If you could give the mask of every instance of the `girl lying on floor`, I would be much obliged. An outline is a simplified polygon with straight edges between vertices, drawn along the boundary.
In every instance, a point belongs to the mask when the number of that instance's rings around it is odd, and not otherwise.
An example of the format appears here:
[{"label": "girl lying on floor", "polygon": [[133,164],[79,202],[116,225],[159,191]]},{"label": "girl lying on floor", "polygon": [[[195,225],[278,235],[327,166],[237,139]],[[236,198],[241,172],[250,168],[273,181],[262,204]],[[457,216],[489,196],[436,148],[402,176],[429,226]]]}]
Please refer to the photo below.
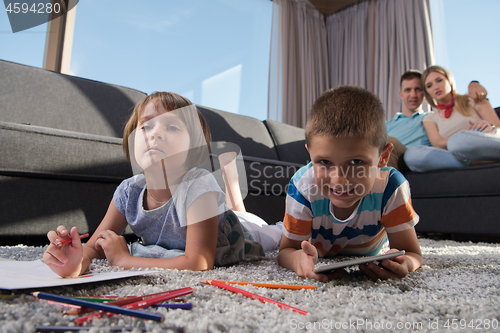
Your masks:
[{"label": "girl lying on floor", "polygon": [[[173,93],[157,92],[148,96],[136,106],[124,130],[123,147],[129,161],[143,172],[123,181],[117,188],[106,214],[93,235],[83,247],[76,227],[68,231],[65,226],[59,226],[56,231],[49,231],[47,237],[51,242],[43,256],[44,261],[54,272],[63,277],[73,277],[85,273],[94,258],[107,259],[111,266],[128,267],[200,270],[208,270],[214,267],[262,258],[265,251],[278,249],[281,238],[281,225],[270,226],[258,217],[245,211],[241,197],[234,155],[226,154],[220,156],[221,167],[225,172],[226,188],[235,198],[226,198],[232,209],[227,208],[225,196],[211,173],[201,167],[209,157],[210,131],[201,113],[188,99]],[[141,240],[128,246],[122,234],[128,225]],[[60,242],[71,238],[71,243],[60,246]]]}]

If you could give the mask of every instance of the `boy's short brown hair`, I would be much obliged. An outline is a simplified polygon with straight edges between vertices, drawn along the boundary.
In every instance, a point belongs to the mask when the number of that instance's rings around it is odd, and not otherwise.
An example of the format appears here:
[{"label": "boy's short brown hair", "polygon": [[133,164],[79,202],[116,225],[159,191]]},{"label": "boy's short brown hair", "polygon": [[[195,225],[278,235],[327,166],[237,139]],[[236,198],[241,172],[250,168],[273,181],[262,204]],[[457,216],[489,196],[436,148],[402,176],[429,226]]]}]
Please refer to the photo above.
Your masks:
[{"label": "boy's short brown hair", "polygon": [[355,137],[367,139],[382,152],[387,142],[387,133],[385,125],[385,111],[379,98],[374,94],[363,88],[354,86],[341,86],[326,91],[317,99],[313,105],[307,121],[306,130],[306,142],[309,146],[313,137],[319,135],[330,137]]}]

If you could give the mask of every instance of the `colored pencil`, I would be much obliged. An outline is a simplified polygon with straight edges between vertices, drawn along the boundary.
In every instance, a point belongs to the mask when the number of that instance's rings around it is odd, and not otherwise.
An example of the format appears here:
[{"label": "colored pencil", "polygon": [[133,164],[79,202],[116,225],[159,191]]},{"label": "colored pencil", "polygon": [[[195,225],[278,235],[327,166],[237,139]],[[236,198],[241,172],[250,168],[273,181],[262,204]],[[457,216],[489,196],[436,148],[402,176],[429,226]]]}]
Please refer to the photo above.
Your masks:
[{"label": "colored pencil", "polygon": [[184,309],[192,309],[192,303],[163,303],[161,304],[157,304],[153,306],[158,307],[162,307],[172,309],[179,309],[177,308]]},{"label": "colored pencil", "polygon": [[[275,284],[261,283],[245,282],[229,281],[217,280],[213,280],[211,281],[216,281],[222,283],[232,284],[245,285],[250,285],[258,287],[263,287],[273,289],[286,289],[291,290],[310,289],[315,290],[315,286],[309,285],[295,285]],[[200,282],[209,284],[205,281],[200,281]]]},{"label": "colored pencil", "polygon": [[[141,296],[133,296],[129,298],[128,297],[121,300],[112,301],[105,303],[111,305],[121,306],[132,303],[150,298],[157,296],[165,295],[170,293],[179,291],[184,290],[191,290],[192,293],[192,288],[188,287],[187,288],[183,288],[166,291],[147,295]],[[95,311],[89,308],[79,307],[81,308],[68,310],[65,314],[68,315],[79,315]]]},{"label": "colored pencil", "polygon": [[309,312],[288,305],[268,298],[246,291],[226,284],[215,280],[206,280],[208,284],[216,286],[220,288],[228,290],[232,292],[241,294],[247,297],[258,300],[265,303],[271,303],[275,304],[279,307],[285,309],[289,309],[293,311],[301,314],[305,315]]},{"label": "colored pencil", "polygon": [[40,299],[50,300],[59,302],[67,304],[78,305],[84,307],[92,308],[96,310],[100,310],[109,312],[131,316],[139,318],[157,321],[162,322],[164,321],[164,316],[160,314],[151,313],[129,309],[114,305],[110,305],[105,303],[99,303],[88,301],[80,300],[68,297],[60,296],[48,293],[42,292],[33,292],[32,295]]},{"label": "colored pencil", "polygon": [[109,303],[114,301],[123,300],[135,297],[136,296],[122,297],[104,296],[98,297],[100,296],[96,296],[94,297],[75,297],[73,298],[84,300],[96,302],[105,303]]},{"label": "colored pencil", "polygon": [[[147,298],[136,302],[124,305],[121,309],[127,309],[134,310],[142,308],[151,306],[164,301],[174,298],[186,295],[193,292],[194,288],[189,287],[185,288],[159,296]],[[81,325],[86,322],[93,319],[95,317],[99,318],[105,315],[109,317],[113,315],[112,311],[106,312],[105,308],[103,311],[85,316],[75,319],[75,325]]]},{"label": "colored pencil", "polygon": [[95,300],[112,301],[134,297],[137,297],[135,296],[115,296],[109,295],[99,296],[95,295],[93,296],[78,296],[74,297],[74,298],[90,300]]},{"label": "colored pencil", "polygon": [[[47,333],[70,332],[76,332],[87,331],[95,327],[91,327],[61,326],[36,326],[34,330],[38,333]],[[146,332],[149,330],[144,327],[108,327],[105,331],[114,332],[133,331]],[[161,329],[169,332],[180,333],[186,332],[184,327],[169,326],[171,327],[163,327]]]},{"label": "colored pencil", "polygon": [[[72,311],[80,309],[81,307],[79,306],[68,304],[63,303],[59,302],[53,301],[48,300],[47,303],[50,304],[57,304],[61,306],[71,308],[70,310],[67,311]],[[96,310],[92,310],[90,311],[94,311]]]},{"label": "colored pencil", "polygon": [[[68,244],[72,242],[72,238],[56,242],[55,245],[60,246],[62,246]],[[89,236],[89,233],[85,233],[80,235],[79,236],[80,240],[81,239],[85,238]]]},{"label": "colored pencil", "polygon": [[[36,326],[35,328],[37,333],[46,333],[69,332],[79,332],[82,330],[91,330],[89,329],[93,327],[85,327],[65,326]],[[132,327],[113,327],[109,328],[110,333],[111,332],[116,332],[131,331],[136,328]],[[139,328],[139,331],[144,332],[146,331],[146,328]]]}]

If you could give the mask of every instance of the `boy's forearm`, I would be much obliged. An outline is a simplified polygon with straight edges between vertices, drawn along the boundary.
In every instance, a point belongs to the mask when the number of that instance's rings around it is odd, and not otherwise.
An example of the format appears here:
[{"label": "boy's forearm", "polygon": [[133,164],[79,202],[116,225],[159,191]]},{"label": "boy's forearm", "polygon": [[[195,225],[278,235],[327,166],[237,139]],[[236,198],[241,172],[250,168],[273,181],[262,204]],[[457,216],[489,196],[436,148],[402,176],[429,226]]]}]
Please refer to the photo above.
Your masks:
[{"label": "boy's forearm", "polygon": [[293,271],[296,272],[296,266],[295,264],[298,259],[299,254],[300,255],[299,251],[303,251],[302,250],[291,248],[286,248],[284,249],[280,249],[278,256],[278,261],[279,265],[283,267]]}]

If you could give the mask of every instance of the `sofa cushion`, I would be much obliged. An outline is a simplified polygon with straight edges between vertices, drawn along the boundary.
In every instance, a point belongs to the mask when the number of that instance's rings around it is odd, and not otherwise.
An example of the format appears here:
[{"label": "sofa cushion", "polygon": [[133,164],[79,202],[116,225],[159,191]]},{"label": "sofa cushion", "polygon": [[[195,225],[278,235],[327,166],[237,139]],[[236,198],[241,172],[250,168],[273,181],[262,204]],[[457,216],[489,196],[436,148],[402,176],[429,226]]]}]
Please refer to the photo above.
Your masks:
[{"label": "sofa cushion", "polygon": [[133,89],[118,86],[58,73],[38,68],[0,60],[0,121],[16,123],[29,123],[33,125],[112,137],[122,137],[123,128],[131,113],[135,104],[144,98],[146,94]]},{"label": "sofa cushion", "polygon": [[[76,226],[79,232],[93,232],[102,220],[112,199],[113,194],[118,184],[113,183],[58,179],[53,179],[30,177],[3,176],[0,172],[0,184],[3,194],[0,201],[0,233],[1,237],[25,235],[36,236],[34,235],[44,236],[50,230],[55,230],[60,224],[69,227]],[[46,244],[47,240],[45,236],[44,240],[42,244]]]},{"label": "sofa cushion", "polygon": [[278,155],[272,139],[266,127],[260,120],[250,117],[217,110],[196,105],[206,120],[210,128],[212,136],[212,141],[224,141],[237,144],[240,148],[243,155],[278,160]]},{"label": "sofa cushion", "polygon": [[456,197],[434,198],[435,197],[423,198],[414,198],[412,201],[414,209],[420,217],[420,221],[415,227],[416,231],[420,233],[461,234],[468,238],[474,235],[479,236],[488,236],[490,239],[495,236],[500,236],[500,224],[496,223],[500,214],[499,196],[476,196],[470,197],[457,195]]},{"label": "sofa cushion", "polygon": [[27,173],[51,178],[80,179],[119,182],[123,179],[130,177],[132,173],[130,164],[126,159],[122,149],[122,139],[107,137],[27,125],[0,122],[0,157],[0,174],[17,175]]},{"label": "sofa cushion", "polygon": [[264,122],[269,132],[275,143],[278,154],[280,160],[290,162],[298,163],[304,165],[310,161],[310,157],[305,146],[305,130],[301,128],[267,119]]},{"label": "sofa cushion", "polygon": [[453,169],[439,170],[422,173],[412,172],[403,172],[410,184],[412,197],[415,198],[433,198],[456,197],[485,196],[496,196],[500,195],[500,188],[498,185],[498,179],[500,172],[500,163],[493,163],[458,169]]}]

